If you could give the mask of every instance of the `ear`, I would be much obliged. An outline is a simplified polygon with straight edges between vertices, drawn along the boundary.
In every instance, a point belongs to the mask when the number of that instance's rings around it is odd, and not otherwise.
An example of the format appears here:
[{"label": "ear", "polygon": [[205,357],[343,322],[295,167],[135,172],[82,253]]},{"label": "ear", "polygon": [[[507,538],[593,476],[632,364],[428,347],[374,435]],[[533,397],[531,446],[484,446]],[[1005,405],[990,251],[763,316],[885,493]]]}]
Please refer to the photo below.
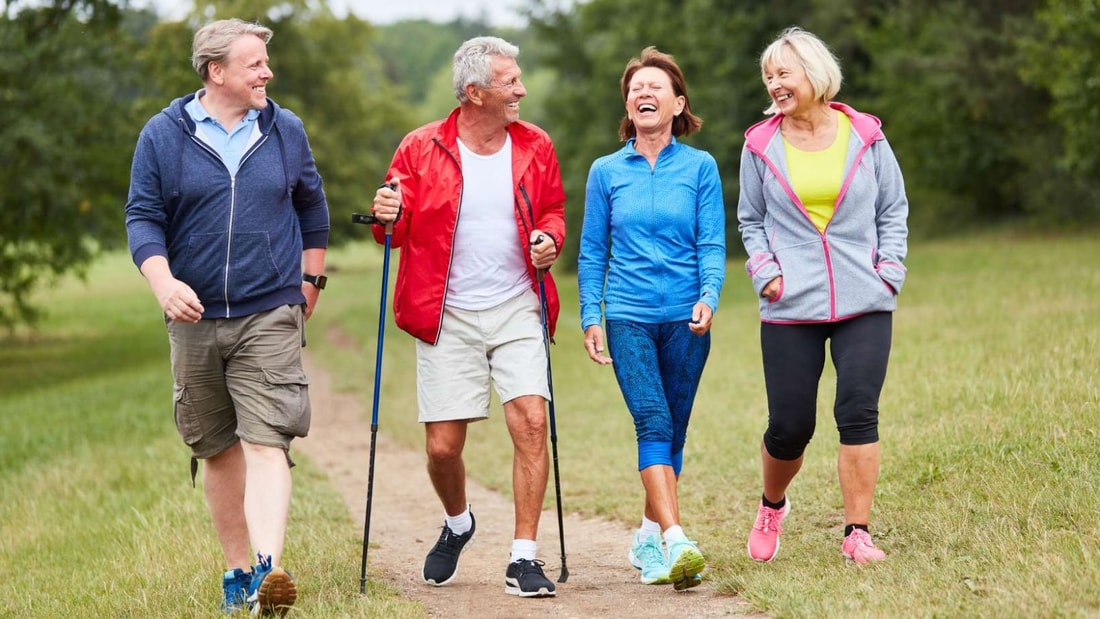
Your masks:
[{"label": "ear", "polygon": [[216,61],[210,61],[207,66],[208,70],[208,77],[209,81],[219,86],[224,84],[225,79],[224,75],[225,71],[221,64]]},{"label": "ear", "polygon": [[679,116],[683,111],[686,105],[686,98],[682,95],[677,97],[676,102],[677,108],[673,116]]},{"label": "ear", "polygon": [[465,92],[469,101],[479,106],[483,104],[483,90],[478,86],[474,84],[467,84],[465,87]]}]

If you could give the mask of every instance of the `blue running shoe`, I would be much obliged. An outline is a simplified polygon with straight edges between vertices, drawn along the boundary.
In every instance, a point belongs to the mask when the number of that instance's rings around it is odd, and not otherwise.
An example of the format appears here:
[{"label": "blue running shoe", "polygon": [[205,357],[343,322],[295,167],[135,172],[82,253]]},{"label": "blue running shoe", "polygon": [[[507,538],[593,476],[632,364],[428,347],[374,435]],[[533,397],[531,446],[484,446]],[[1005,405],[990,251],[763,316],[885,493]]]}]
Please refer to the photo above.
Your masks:
[{"label": "blue running shoe", "polygon": [[258,554],[258,564],[253,569],[250,591],[248,602],[252,615],[273,615],[284,616],[297,599],[297,590],[293,579],[289,572],[280,567],[272,567],[271,562],[271,556]]},{"label": "blue running shoe", "polygon": [[249,595],[252,578],[251,574],[239,568],[235,568],[226,572],[223,577],[223,590],[224,594],[223,611],[228,614],[246,608],[247,600]]}]

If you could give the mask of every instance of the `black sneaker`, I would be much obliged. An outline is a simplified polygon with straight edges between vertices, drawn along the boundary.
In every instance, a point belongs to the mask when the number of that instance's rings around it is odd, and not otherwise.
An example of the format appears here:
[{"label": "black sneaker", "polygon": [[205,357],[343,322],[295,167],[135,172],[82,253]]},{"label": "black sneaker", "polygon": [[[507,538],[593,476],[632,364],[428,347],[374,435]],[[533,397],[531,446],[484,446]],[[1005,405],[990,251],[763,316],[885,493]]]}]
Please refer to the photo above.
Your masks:
[{"label": "black sneaker", "polygon": [[462,535],[454,534],[445,522],[439,538],[425,559],[422,575],[426,583],[437,586],[442,586],[451,582],[457,573],[458,557],[472,539],[476,529],[476,523],[471,512],[471,529]]},{"label": "black sneaker", "polygon": [[506,571],[505,590],[507,594],[523,597],[552,597],[556,595],[555,584],[545,577],[542,567],[546,564],[540,560],[531,560],[521,559],[510,563]]}]

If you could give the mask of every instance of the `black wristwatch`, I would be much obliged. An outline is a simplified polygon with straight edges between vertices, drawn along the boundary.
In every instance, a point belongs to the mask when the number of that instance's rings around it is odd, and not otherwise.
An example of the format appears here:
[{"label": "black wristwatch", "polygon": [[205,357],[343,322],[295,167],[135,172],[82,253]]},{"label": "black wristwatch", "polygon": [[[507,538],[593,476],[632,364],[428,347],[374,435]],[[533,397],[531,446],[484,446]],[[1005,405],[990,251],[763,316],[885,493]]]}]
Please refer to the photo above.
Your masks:
[{"label": "black wristwatch", "polygon": [[325,275],[321,275],[303,274],[303,281],[307,282],[322,290],[325,288],[327,282],[327,278]]}]

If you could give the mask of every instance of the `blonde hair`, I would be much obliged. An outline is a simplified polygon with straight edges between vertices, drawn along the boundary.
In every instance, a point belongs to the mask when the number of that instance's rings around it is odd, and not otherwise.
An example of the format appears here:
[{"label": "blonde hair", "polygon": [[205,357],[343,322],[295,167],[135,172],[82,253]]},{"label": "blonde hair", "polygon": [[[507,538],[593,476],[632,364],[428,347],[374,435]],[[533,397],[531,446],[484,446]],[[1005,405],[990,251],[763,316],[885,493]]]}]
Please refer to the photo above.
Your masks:
[{"label": "blonde hair", "polygon": [[[760,66],[762,77],[767,84],[766,75],[768,66],[774,67],[783,64],[785,58],[790,61],[788,50],[805,72],[808,80],[813,87],[815,99],[828,103],[839,92],[842,81],[842,74],[839,62],[830,49],[816,36],[798,27],[790,27],[785,30],[765,49],[760,58]],[[779,111],[774,102],[765,110],[764,114],[775,114]]]},{"label": "blonde hair", "polygon": [[247,22],[236,18],[213,21],[199,29],[194,36],[192,47],[192,64],[204,82],[209,78],[209,62],[225,63],[233,43],[240,37],[250,35],[259,37],[266,45],[274,35],[272,30],[259,24]]}]

